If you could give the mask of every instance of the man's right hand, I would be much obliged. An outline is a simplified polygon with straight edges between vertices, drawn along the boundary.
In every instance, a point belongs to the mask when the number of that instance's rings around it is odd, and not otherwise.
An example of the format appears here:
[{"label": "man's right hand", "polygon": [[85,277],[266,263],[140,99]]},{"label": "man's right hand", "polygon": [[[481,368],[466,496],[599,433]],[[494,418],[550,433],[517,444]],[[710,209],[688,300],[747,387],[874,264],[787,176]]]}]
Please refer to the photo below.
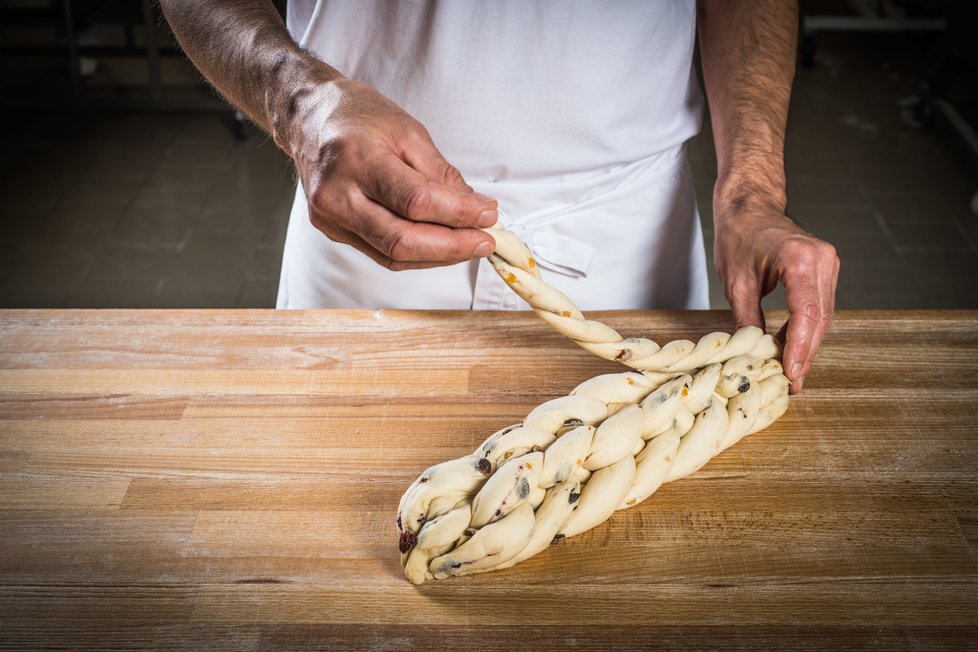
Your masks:
[{"label": "man's right hand", "polygon": [[443,266],[490,254],[494,246],[493,238],[477,229],[494,223],[497,217],[495,201],[474,193],[455,168],[445,161],[422,125],[371,87],[351,80],[295,44],[271,0],[160,0],[161,6],[183,49],[214,86],[267,132],[294,159],[307,196],[312,223],[329,238],[352,245],[391,270]]},{"label": "man's right hand", "polygon": [[424,126],[372,87],[343,77],[322,84],[294,100],[285,146],[294,159],[308,200],[311,222],[330,239],[353,246],[383,266],[395,271],[442,266],[489,255],[495,246],[492,238],[478,229],[497,222],[496,201],[472,191],[459,172],[442,157]]}]

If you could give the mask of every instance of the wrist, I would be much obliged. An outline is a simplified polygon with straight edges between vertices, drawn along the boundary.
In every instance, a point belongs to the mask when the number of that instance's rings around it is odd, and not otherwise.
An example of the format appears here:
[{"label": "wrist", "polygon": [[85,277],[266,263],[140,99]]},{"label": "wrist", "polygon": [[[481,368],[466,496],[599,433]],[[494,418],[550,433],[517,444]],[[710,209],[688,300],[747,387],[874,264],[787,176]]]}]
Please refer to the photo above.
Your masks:
[{"label": "wrist", "polygon": [[328,109],[336,102],[329,99],[335,95],[334,82],[345,79],[339,72],[307,52],[300,50],[293,52],[288,52],[278,57],[270,67],[269,82],[264,93],[265,114],[269,117],[269,131],[275,143],[290,157],[295,158],[302,147],[303,126],[308,124],[313,113]]},{"label": "wrist", "polygon": [[714,188],[713,197],[714,215],[716,220],[720,220],[746,209],[755,208],[775,211],[784,216],[787,205],[787,196],[783,160],[779,157],[752,157],[736,164],[722,167]]}]

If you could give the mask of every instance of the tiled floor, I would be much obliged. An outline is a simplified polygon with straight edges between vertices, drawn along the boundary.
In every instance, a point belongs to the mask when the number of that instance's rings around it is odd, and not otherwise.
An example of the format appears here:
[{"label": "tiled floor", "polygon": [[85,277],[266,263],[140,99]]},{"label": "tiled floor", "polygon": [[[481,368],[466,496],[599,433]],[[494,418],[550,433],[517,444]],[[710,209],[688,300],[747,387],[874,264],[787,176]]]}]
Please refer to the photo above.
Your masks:
[{"label": "tiled floor", "polygon": [[[0,307],[257,307],[274,305],[281,252],[294,182],[287,160],[260,134],[240,143],[232,135],[224,116],[213,114],[134,114],[8,115],[6,141],[0,157]],[[970,208],[978,177],[941,133],[914,129],[901,121],[897,100],[908,91],[908,78],[896,63],[885,69],[886,50],[852,44],[851,39],[822,39],[816,70],[799,72],[791,115],[787,150],[790,214],[805,228],[835,244],[844,262],[837,303],[844,308],[978,307],[978,217]],[[715,163],[708,129],[689,148],[710,248],[713,234],[708,220]],[[711,299],[715,307],[727,306],[719,283],[714,279]],[[765,301],[770,308],[784,305],[780,289]]]},{"label": "tiled floor", "polygon": [[128,115],[47,117],[24,124],[12,149],[5,150],[2,162],[0,306],[187,307],[273,306],[285,229],[293,188],[292,174],[286,160],[271,143],[257,136],[243,143],[235,140],[222,116],[206,114],[141,114]]}]

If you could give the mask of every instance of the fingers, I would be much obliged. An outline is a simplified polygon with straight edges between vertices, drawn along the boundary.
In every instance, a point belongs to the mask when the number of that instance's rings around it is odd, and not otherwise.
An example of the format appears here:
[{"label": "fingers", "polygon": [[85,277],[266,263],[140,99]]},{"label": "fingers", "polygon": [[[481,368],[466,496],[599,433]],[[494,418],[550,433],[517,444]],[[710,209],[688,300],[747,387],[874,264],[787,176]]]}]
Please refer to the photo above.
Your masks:
[{"label": "fingers", "polygon": [[761,290],[759,285],[752,281],[734,280],[726,290],[727,299],[730,304],[736,329],[749,325],[765,328],[765,321],[761,305]]},{"label": "fingers", "polygon": [[445,160],[422,125],[374,89],[353,80],[346,80],[333,88],[338,94],[323,104],[316,120],[305,120],[293,156],[310,206],[310,219],[317,228],[332,239],[352,245],[391,270],[446,265],[490,254],[495,244],[491,237],[477,230],[494,225],[498,217],[496,200],[474,193],[457,169]]},{"label": "fingers", "polygon": [[834,311],[836,286],[839,268],[839,260],[830,244],[815,240],[806,251],[798,252],[791,263],[780,274],[784,285],[789,317],[785,330],[785,344],[783,360],[787,376],[791,382],[790,391],[794,394],[800,392],[813,360],[830,325]]},{"label": "fingers", "polygon": [[[392,153],[382,153],[370,162],[368,168],[358,181],[359,188],[366,196],[400,216],[416,222],[424,222],[456,228],[474,228],[491,226],[497,219],[497,206],[494,200],[472,192],[462,180],[460,185],[461,174],[456,179],[451,172],[442,172],[442,178],[449,178],[449,184],[431,180],[422,173]],[[432,171],[441,163],[431,162]]]},{"label": "fingers", "polygon": [[394,271],[402,271],[412,269],[427,269],[445,265],[444,263],[436,262],[415,262],[395,261],[389,257],[384,255],[356,234],[350,231],[341,230],[336,233],[336,236],[330,239],[350,245],[366,255],[380,265]]},{"label": "fingers", "polygon": [[406,220],[366,197],[354,193],[343,207],[338,207],[334,214],[323,215],[312,209],[310,216],[315,226],[332,239],[350,244],[380,264],[394,271],[448,265],[491,254],[495,244],[490,236],[476,229],[455,229],[440,225]]},{"label": "fingers", "polygon": [[783,359],[786,375],[791,382],[791,394],[800,391],[812,357],[812,345],[822,317],[823,309],[814,284],[801,285],[801,280],[791,281],[785,280],[786,300],[789,313],[789,318],[786,326]]}]

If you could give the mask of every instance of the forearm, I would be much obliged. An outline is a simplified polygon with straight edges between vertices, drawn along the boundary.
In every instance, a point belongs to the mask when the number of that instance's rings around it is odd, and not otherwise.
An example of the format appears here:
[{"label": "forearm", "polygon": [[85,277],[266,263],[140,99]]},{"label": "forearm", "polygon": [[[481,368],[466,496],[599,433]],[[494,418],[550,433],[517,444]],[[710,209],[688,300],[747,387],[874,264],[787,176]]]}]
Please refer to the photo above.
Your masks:
[{"label": "forearm", "polygon": [[291,37],[274,6],[267,0],[161,0],[161,7],[184,51],[205,76],[218,90],[257,124],[271,134],[277,144],[291,154],[288,147],[298,114],[302,112],[302,99],[310,94],[313,88],[343,77],[338,72],[298,46]]},{"label": "forearm", "polygon": [[[718,163],[718,179],[714,195],[717,205],[762,202],[784,209],[786,198],[783,156],[785,132],[794,67],[797,32],[797,3],[793,0],[698,0],[698,31],[704,81],[708,98]],[[715,211],[716,219],[721,219],[725,211]]]}]

